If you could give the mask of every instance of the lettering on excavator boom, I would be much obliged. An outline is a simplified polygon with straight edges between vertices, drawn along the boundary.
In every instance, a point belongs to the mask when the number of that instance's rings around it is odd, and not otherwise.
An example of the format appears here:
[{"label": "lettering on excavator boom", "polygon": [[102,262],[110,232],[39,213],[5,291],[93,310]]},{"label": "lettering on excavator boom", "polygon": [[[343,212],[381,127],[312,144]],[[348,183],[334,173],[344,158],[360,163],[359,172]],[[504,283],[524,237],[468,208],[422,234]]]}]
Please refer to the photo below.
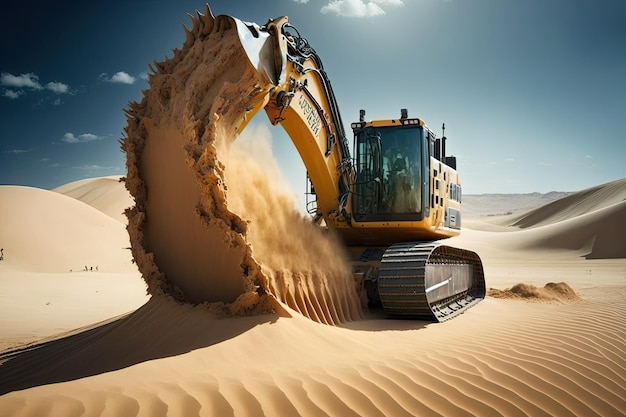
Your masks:
[{"label": "lettering on excavator boom", "polygon": [[303,113],[306,119],[308,125],[315,137],[319,137],[319,133],[321,126],[321,120],[319,116],[315,111],[315,109],[307,100],[303,93],[299,97],[298,102]]}]

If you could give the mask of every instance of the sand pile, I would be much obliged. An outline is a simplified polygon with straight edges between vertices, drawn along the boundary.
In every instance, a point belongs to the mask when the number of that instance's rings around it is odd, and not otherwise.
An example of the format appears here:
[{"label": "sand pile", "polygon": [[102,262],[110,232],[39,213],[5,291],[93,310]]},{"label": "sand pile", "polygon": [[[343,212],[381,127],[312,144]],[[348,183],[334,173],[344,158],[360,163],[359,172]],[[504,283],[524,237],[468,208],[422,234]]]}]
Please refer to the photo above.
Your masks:
[{"label": "sand pile", "polygon": [[580,299],[573,289],[564,281],[559,283],[547,283],[543,288],[539,288],[531,284],[520,283],[508,289],[500,290],[492,288],[488,290],[488,296],[496,298],[510,298],[523,299],[531,301],[548,301],[567,302],[576,301]]},{"label": "sand pile", "polygon": [[273,178],[262,168],[251,164],[246,158],[229,156],[230,148],[249,110],[255,106],[273,85],[251,65],[240,42],[234,21],[226,16],[213,17],[208,13],[197,17],[182,49],[175,51],[173,58],[157,64],[141,103],[131,103],[123,148],[127,155],[127,188],[136,200],[136,207],[128,211],[129,230],[134,258],[147,283],[150,294],[166,294],[184,302],[212,304],[211,308],[225,314],[244,314],[280,308],[276,300],[313,319],[325,323],[336,323],[360,317],[360,306],[348,267],[342,261],[341,249],[307,223],[272,185]]}]

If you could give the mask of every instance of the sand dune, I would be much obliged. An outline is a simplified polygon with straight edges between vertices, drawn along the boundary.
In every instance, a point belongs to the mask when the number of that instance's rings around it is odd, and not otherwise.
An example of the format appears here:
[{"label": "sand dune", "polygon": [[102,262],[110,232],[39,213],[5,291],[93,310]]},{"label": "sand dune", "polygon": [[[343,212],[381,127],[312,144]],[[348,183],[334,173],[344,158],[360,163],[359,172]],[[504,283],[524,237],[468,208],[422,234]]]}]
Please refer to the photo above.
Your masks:
[{"label": "sand dune", "polygon": [[[11,186],[0,186],[0,246],[3,250],[4,258],[0,263],[0,350],[39,340],[132,311],[147,300],[145,284],[132,260],[128,235],[123,224],[93,207],[78,200],[56,192],[29,187]],[[117,189],[111,193],[120,199],[111,206],[119,205],[129,198],[121,183],[115,183]],[[99,194],[103,178],[83,182],[93,196]]]},{"label": "sand dune", "polygon": [[[0,360],[0,408],[4,415],[136,415],[141,416],[238,415],[348,415],[467,416],[503,415],[616,416],[626,414],[626,305],[626,259],[588,260],[559,243],[547,251],[538,246],[541,242],[566,242],[586,227],[602,229],[623,221],[625,214],[622,204],[595,202],[596,209],[525,229],[509,227],[507,232],[467,230],[458,241],[479,247],[485,262],[488,286],[504,291],[512,279],[541,289],[548,281],[544,278],[563,276],[579,299],[540,300],[534,303],[492,296],[452,321],[437,324],[381,319],[376,311],[367,313],[367,318],[336,326],[318,324],[285,307],[283,315],[267,314],[218,320],[206,307],[181,305],[167,297],[155,297],[130,314],[43,343],[5,351]],[[3,232],[13,219],[27,218],[24,206],[57,204],[69,217],[58,219],[68,223],[83,216],[95,215],[87,205],[47,191],[2,186],[0,192],[11,193],[13,204],[3,212]],[[58,234],[66,228],[48,223],[37,223],[43,236]],[[39,270],[57,265],[22,256],[21,269],[27,269],[29,260]],[[3,282],[14,278],[9,262],[0,264]],[[96,245],[104,234],[75,237]],[[33,318],[21,322],[25,328]]]},{"label": "sand dune", "polygon": [[[101,270],[109,272],[125,272],[137,270],[132,264],[132,258],[129,250],[123,250],[129,247],[129,239],[124,227],[120,222],[98,210],[73,198],[51,191],[29,187],[11,186],[0,186],[0,200],[4,201],[0,208],[1,238],[5,256],[5,265],[34,272],[56,273],[82,270],[86,266],[99,266]],[[127,197],[127,193],[118,195]]]},{"label": "sand dune", "polygon": [[532,246],[542,248],[559,248],[588,251],[585,255],[590,258],[597,258],[601,259],[626,257],[626,234],[617,232],[626,229],[626,200],[601,209],[552,224],[544,226],[538,231],[530,230],[526,233],[521,233],[525,238],[522,242],[527,247]]},{"label": "sand dune", "polygon": [[[572,194],[536,209],[514,215],[494,216],[470,219],[468,227],[487,232],[496,232],[491,239],[506,250],[552,250],[565,249],[576,252],[591,259],[626,258],[626,234],[618,232],[626,229],[626,180],[619,180]],[[513,196],[512,201],[517,200],[517,196]]]},{"label": "sand dune", "polygon": [[133,199],[124,187],[120,187],[121,176],[109,176],[107,177],[91,178],[72,182],[58,187],[52,190],[57,192],[74,198],[87,204],[125,224],[127,223],[127,219],[123,211],[134,205]]},{"label": "sand dune", "polygon": [[523,228],[532,227],[554,223],[591,213],[595,211],[607,208],[626,201],[626,179],[622,179],[606,184],[589,188],[584,190],[567,196],[518,216],[512,217],[510,225],[517,226]]}]

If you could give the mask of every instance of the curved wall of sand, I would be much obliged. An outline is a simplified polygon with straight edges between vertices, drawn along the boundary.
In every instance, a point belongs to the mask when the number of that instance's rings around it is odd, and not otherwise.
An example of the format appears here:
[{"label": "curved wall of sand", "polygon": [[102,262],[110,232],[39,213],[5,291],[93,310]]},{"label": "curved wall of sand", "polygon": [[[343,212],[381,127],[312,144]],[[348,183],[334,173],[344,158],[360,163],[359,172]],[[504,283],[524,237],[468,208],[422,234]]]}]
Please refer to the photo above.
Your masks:
[{"label": "curved wall of sand", "polygon": [[317,321],[333,324],[360,316],[360,307],[348,265],[344,262],[340,246],[325,238],[289,205],[283,204],[265,171],[246,163],[242,156],[231,158],[231,145],[247,112],[272,85],[250,65],[239,39],[234,21],[226,16],[213,17],[208,13],[193,19],[193,26],[182,49],[175,51],[172,59],[157,64],[141,103],[131,103],[127,112],[128,124],[122,146],[127,156],[127,186],[137,205],[127,211],[133,256],[148,285],[150,294],[168,294],[180,301],[195,303],[212,303],[228,314],[271,310],[283,303]]}]

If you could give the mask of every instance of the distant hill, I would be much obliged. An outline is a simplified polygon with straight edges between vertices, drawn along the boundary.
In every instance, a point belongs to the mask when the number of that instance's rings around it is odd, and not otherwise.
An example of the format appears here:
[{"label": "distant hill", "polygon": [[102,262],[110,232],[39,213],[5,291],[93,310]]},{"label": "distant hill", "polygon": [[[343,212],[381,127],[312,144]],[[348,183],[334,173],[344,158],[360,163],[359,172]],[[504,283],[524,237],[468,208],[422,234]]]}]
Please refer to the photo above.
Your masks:
[{"label": "distant hill", "polygon": [[[465,196],[463,210],[466,216],[472,217],[476,223],[472,226],[480,230],[518,231],[514,234],[502,233],[506,238],[502,240],[501,245],[513,249],[564,249],[578,251],[588,259],[601,259],[626,258],[626,190],[626,178],[572,193],[524,194],[500,194]],[[483,224],[496,225],[501,229],[490,228],[485,229]],[[484,220],[478,220],[482,215]]]},{"label": "distant hill", "polygon": [[463,215],[469,217],[496,216],[521,213],[536,209],[573,194],[572,192],[554,192],[544,193],[500,194],[467,194],[463,195],[462,208]]}]

